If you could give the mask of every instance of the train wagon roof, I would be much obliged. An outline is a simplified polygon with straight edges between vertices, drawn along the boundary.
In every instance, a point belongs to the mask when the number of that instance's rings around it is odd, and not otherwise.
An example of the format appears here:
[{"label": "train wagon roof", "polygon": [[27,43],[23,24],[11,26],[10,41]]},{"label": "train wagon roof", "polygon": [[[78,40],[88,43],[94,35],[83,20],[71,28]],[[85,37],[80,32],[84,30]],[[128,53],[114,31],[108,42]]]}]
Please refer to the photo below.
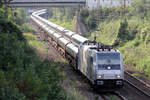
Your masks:
[{"label": "train wagon roof", "polygon": [[66,39],[62,37],[58,39],[58,43],[63,47],[64,47],[69,43],[71,42],[67,40]]},{"label": "train wagon roof", "polygon": [[77,34],[76,34],[72,36],[73,41],[77,43],[79,45],[84,42],[88,40],[88,39],[81,36]]}]

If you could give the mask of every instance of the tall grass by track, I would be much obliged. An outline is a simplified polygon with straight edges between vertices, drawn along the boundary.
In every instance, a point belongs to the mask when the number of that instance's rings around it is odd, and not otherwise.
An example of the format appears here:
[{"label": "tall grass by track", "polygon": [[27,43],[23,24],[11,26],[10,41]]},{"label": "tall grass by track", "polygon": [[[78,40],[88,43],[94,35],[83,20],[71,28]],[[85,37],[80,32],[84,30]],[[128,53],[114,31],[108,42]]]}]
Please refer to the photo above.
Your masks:
[{"label": "tall grass by track", "polygon": [[97,37],[97,41],[99,42],[103,42],[101,43],[112,45],[117,37],[119,28],[120,28],[120,20],[114,20],[110,22],[106,21],[103,22],[99,24],[98,29],[99,30],[101,31],[97,31],[93,32],[89,38],[91,40],[93,40],[95,36]]}]

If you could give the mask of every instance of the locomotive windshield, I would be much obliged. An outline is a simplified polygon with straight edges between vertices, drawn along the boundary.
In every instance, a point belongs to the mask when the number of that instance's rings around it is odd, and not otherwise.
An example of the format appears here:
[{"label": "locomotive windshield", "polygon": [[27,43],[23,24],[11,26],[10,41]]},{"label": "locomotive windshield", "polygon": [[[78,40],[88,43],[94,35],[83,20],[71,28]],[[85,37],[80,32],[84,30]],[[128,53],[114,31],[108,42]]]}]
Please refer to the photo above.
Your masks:
[{"label": "locomotive windshield", "polygon": [[120,70],[120,54],[118,53],[99,53],[97,54],[98,60],[98,69],[101,70]]}]

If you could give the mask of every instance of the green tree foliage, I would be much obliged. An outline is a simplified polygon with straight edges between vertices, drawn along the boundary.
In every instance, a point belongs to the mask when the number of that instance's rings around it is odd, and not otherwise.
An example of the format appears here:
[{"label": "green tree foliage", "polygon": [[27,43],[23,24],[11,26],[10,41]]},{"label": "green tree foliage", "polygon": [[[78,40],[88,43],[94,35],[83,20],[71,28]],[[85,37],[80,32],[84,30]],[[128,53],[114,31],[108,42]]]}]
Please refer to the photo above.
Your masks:
[{"label": "green tree foliage", "polygon": [[64,27],[73,31],[75,30],[74,24],[75,26],[74,17],[75,16],[77,9],[75,8],[52,8],[48,10],[50,11],[48,14],[49,18],[48,19],[53,22]]},{"label": "green tree foliage", "polygon": [[0,0],[0,8],[2,8],[2,4],[3,6],[2,1],[2,0]]},{"label": "green tree foliage", "polygon": [[126,19],[122,20],[124,21],[121,21],[119,30],[117,38],[115,42],[115,45],[122,45],[126,43],[127,41],[132,40],[129,33],[128,27],[128,23]]},{"label": "green tree foliage", "polygon": [[25,10],[26,9],[20,8],[16,9],[15,11],[13,11],[16,16],[13,17],[13,21],[17,24],[21,26],[29,20],[29,19]]},{"label": "green tree foliage", "polygon": [[76,13],[76,10],[78,9],[74,8],[62,8],[64,9],[60,8],[51,8],[47,11],[51,11],[49,12],[48,13],[49,18],[55,19],[57,22],[57,20],[64,21],[72,21]]},{"label": "green tree foliage", "polygon": [[[0,71],[0,99],[3,100],[64,100],[65,98],[65,94],[59,84],[60,84],[62,77],[61,79],[60,73],[57,68],[57,66],[61,65],[59,63],[55,63],[51,61],[46,60],[42,60],[35,52],[33,48],[29,46],[18,26],[6,18],[1,15],[0,20]],[[0,11],[4,12],[2,7],[1,9],[0,7]],[[2,13],[0,14],[5,14],[3,13]]]},{"label": "green tree foliage", "polygon": [[21,31],[24,32],[34,32],[33,28],[30,26],[28,22],[29,22],[29,19],[30,17],[25,10],[26,9],[20,8],[16,8],[18,9],[13,10],[13,18],[11,18],[13,22],[20,26]]},{"label": "green tree foliage", "polygon": [[88,9],[83,8],[82,10],[81,8],[80,15],[81,19],[83,23],[87,26],[89,30],[93,30],[97,28],[97,19],[98,21],[97,17],[98,17],[95,12],[95,10],[89,11],[88,10]]},{"label": "green tree foliage", "polygon": [[89,13],[88,9],[84,8],[80,10],[80,14],[81,20],[85,23],[86,23],[85,19],[87,19],[89,15]]},{"label": "green tree foliage", "polygon": [[149,15],[150,5],[149,7],[150,3],[150,0],[137,0],[132,4],[131,9],[132,15],[136,15],[142,18],[143,20],[143,18],[147,18]]},{"label": "green tree foliage", "polygon": [[5,20],[3,19],[7,16],[4,16],[5,10],[4,11],[4,6],[1,0],[0,1],[0,20]]},{"label": "green tree foliage", "polygon": [[88,17],[85,22],[86,22],[86,26],[87,25],[89,29],[96,29],[97,25],[97,21],[96,16],[94,12],[90,12],[89,16]]},{"label": "green tree foliage", "polygon": [[24,32],[35,32],[33,28],[27,24],[25,22],[23,25],[22,23],[21,30]]}]

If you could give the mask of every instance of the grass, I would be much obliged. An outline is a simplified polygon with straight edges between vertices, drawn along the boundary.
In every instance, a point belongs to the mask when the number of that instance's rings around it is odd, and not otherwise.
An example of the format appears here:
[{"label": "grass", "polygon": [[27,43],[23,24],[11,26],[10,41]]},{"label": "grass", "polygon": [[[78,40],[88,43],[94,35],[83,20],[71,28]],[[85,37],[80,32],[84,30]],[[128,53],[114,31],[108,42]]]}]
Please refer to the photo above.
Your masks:
[{"label": "grass", "polygon": [[113,21],[109,22],[106,21],[99,24],[98,30],[99,30],[101,31],[97,31],[93,32],[89,38],[91,40],[93,40],[95,36],[97,37],[97,41],[99,42],[103,42],[101,43],[112,45],[114,42],[117,36],[118,31],[120,26],[120,20],[111,20]]},{"label": "grass", "polygon": [[110,95],[109,98],[111,100],[118,100],[118,97],[113,95]]},{"label": "grass", "polygon": [[135,73],[133,74],[131,75],[138,78],[141,77],[141,74],[137,73]]},{"label": "grass", "polygon": [[81,93],[75,88],[73,88],[71,92],[69,91],[67,91],[67,99],[70,100],[86,100],[88,99],[81,95]]},{"label": "grass", "polygon": [[[67,99],[70,100],[87,100],[87,97],[83,96],[81,93],[76,87],[79,87],[77,86],[78,82],[77,84],[76,80],[69,79],[72,77],[70,76],[68,76],[67,72],[60,68],[61,71],[64,78],[63,87],[65,90],[67,94]],[[70,65],[68,65],[68,61],[66,65],[65,63],[65,66],[70,67]]]},{"label": "grass", "polygon": [[45,42],[41,41],[39,41],[36,37],[36,36],[31,33],[24,33],[24,35],[27,40],[29,44],[30,45],[35,48],[42,50],[44,53],[48,53],[48,49],[44,47]]},{"label": "grass", "polygon": [[72,31],[75,31],[75,25],[74,27],[75,23],[74,25],[74,20],[68,21],[70,20],[65,20],[67,21],[63,20],[63,21],[57,20],[50,18],[52,19],[48,19],[52,22],[54,22],[54,23],[59,25],[63,27]]}]

